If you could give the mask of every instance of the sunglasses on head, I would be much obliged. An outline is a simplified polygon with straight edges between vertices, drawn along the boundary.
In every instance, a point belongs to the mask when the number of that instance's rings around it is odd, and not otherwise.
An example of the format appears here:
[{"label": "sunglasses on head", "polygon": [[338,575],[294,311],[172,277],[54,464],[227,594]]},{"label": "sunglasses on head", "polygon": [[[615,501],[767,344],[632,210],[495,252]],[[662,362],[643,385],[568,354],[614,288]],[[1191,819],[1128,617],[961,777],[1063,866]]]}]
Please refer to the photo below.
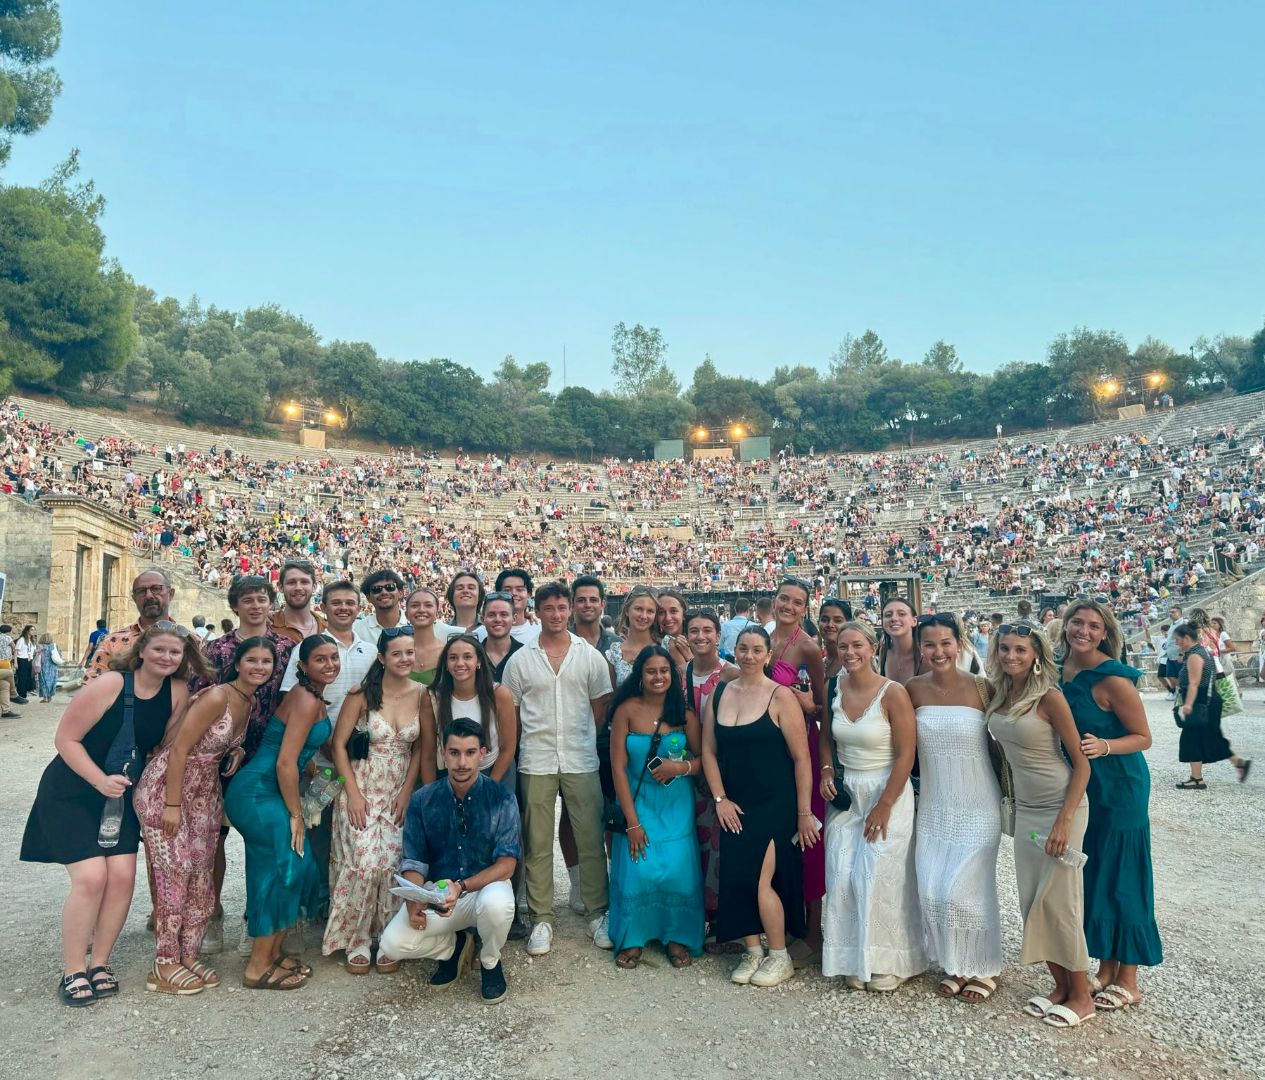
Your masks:
[{"label": "sunglasses on head", "polygon": [[389,640],[402,636],[413,636],[414,630],[412,626],[395,626],[397,627],[386,628],[381,631],[382,636]]},{"label": "sunglasses on head", "polygon": [[919,626],[937,625],[952,629],[956,628],[957,622],[955,616],[949,613],[932,613],[918,616],[915,623]]},{"label": "sunglasses on head", "polygon": [[376,584],[370,587],[369,591],[370,595],[376,595],[384,593],[393,593],[398,591],[398,586],[390,581],[386,583]]},{"label": "sunglasses on head", "polygon": [[1014,635],[1022,637],[1028,637],[1039,632],[1039,628],[1032,624],[1027,622],[1003,623],[998,629],[998,635]]},{"label": "sunglasses on head", "polygon": [[490,601],[499,600],[506,601],[512,603],[515,599],[514,594],[508,591],[502,590],[492,592],[487,594],[484,599],[485,604]]},{"label": "sunglasses on head", "polygon": [[183,639],[189,636],[190,630],[184,626],[168,620],[160,620],[151,625],[157,632],[173,634]]}]

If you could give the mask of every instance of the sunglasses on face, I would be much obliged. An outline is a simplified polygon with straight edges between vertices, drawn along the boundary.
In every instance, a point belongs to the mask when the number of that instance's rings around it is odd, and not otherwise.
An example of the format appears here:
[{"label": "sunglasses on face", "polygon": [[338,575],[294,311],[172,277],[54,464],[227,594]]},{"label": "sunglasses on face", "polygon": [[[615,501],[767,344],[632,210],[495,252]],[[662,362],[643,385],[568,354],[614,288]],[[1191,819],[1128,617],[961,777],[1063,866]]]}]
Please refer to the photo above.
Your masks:
[{"label": "sunglasses on face", "polygon": [[378,595],[384,593],[393,593],[398,591],[398,587],[393,583],[385,583],[372,586],[369,590],[370,595]]}]

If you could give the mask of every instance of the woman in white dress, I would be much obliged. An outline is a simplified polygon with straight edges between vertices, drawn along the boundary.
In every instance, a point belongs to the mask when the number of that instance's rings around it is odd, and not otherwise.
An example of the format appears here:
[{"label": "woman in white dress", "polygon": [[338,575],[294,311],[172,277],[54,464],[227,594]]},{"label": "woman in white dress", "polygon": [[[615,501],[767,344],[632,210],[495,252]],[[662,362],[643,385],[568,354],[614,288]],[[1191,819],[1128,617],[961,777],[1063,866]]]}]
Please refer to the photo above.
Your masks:
[{"label": "woman in white dress", "polygon": [[924,673],[905,684],[915,711],[922,791],[915,825],[917,884],[925,931],[928,959],[945,971],[938,993],[976,1003],[994,994],[1003,961],[996,870],[1000,836],[1000,788],[990,762],[985,712],[988,682],[963,671],[959,665],[964,635],[956,616],[948,612],[920,617],[915,634]]},{"label": "woman in white dress", "polygon": [[[914,798],[909,778],[916,746],[913,709],[905,689],[874,672],[877,638],[867,623],[847,622],[838,634],[838,646],[844,672],[830,706],[831,724],[821,726],[821,760],[828,763],[836,746],[844,772],[843,784],[852,801],[848,811],[831,811],[826,829],[826,896],[823,908],[822,975],[843,977],[849,988],[888,992],[925,970],[922,923],[918,902],[913,852]],[[828,803],[836,796],[833,766],[822,764],[821,793]]]}]

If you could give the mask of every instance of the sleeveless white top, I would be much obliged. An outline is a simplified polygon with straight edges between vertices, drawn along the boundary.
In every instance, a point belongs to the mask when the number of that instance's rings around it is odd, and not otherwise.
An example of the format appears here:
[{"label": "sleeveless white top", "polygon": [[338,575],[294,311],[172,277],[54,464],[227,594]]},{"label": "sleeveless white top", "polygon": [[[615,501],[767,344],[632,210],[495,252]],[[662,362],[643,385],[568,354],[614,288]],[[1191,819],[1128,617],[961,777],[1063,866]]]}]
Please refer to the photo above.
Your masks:
[{"label": "sleeveless white top", "polygon": [[[484,728],[489,748],[480,768],[484,772],[488,771],[496,761],[499,753],[498,734],[495,717],[490,725],[484,723],[479,699],[477,695],[473,698],[466,701],[453,696],[451,700],[452,716],[453,720],[461,718],[470,719]],[[443,768],[443,761],[441,753],[439,765]]]},{"label": "sleeveless white top", "polygon": [[833,705],[832,732],[844,768],[864,771],[891,768],[895,755],[891,726],[882,710],[881,702],[886,690],[893,682],[887,680],[855,722],[845,714],[842,702],[842,684],[837,689]]}]

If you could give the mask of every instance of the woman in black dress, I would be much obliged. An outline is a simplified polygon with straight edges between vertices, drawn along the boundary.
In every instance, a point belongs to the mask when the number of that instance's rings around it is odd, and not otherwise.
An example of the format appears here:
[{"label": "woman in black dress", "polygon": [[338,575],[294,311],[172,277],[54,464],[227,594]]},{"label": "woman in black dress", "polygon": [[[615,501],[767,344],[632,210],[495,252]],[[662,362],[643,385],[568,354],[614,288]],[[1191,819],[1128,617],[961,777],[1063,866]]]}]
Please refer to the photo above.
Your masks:
[{"label": "woman in black dress", "polygon": [[[86,684],[70,701],[56,730],[55,743],[58,755],[45,770],[24,833],[20,857],[27,862],[61,863],[67,867],[71,883],[62,918],[64,964],[60,990],[64,1003],[75,1008],[118,993],[118,982],[108,965],[111,951],[127,917],[133,892],[140,827],[132,806],[132,786],[138,777],[105,774],[103,768],[124,719],[124,671],[131,672],[134,698],[133,719],[136,749],[143,762],[161,742],[171,716],[181,713],[188,694],[186,683],[190,674],[206,675],[196,636],[174,623],[162,621],[147,628],[126,653],[114,662],[115,669]],[[106,849],[97,842],[100,820],[107,797],[124,796],[124,814],[117,845]],[[89,947],[96,966],[88,966]]]},{"label": "woman in black dress", "polygon": [[[1175,710],[1186,722],[1182,728],[1179,743],[1179,761],[1189,764],[1190,777],[1174,786],[1182,790],[1205,790],[1207,785],[1203,777],[1203,765],[1228,760],[1237,768],[1239,782],[1245,781],[1252,765],[1251,760],[1235,755],[1221,728],[1222,704],[1215,688],[1215,660],[1202,641],[1200,627],[1194,622],[1183,622],[1174,629],[1173,635],[1183,659],[1178,680]],[[1189,718],[1197,706],[1206,706],[1206,720],[1202,723],[1190,723]]]},{"label": "woman in black dress", "polygon": [[[770,656],[769,635],[759,626],[750,626],[740,632],[734,652],[742,675],[732,682],[719,684],[704,706],[703,765],[721,827],[719,901],[714,930],[719,941],[743,938],[747,951],[730,978],[739,985],[775,986],[793,976],[793,967],[785,946],[787,934],[803,938],[806,930],[802,870],[802,851],[818,842],[821,825],[811,811],[812,778],[804,715],[791,689],[779,685],[764,674]],[[770,951],[766,958],[759,943],[763,932]]]}]

